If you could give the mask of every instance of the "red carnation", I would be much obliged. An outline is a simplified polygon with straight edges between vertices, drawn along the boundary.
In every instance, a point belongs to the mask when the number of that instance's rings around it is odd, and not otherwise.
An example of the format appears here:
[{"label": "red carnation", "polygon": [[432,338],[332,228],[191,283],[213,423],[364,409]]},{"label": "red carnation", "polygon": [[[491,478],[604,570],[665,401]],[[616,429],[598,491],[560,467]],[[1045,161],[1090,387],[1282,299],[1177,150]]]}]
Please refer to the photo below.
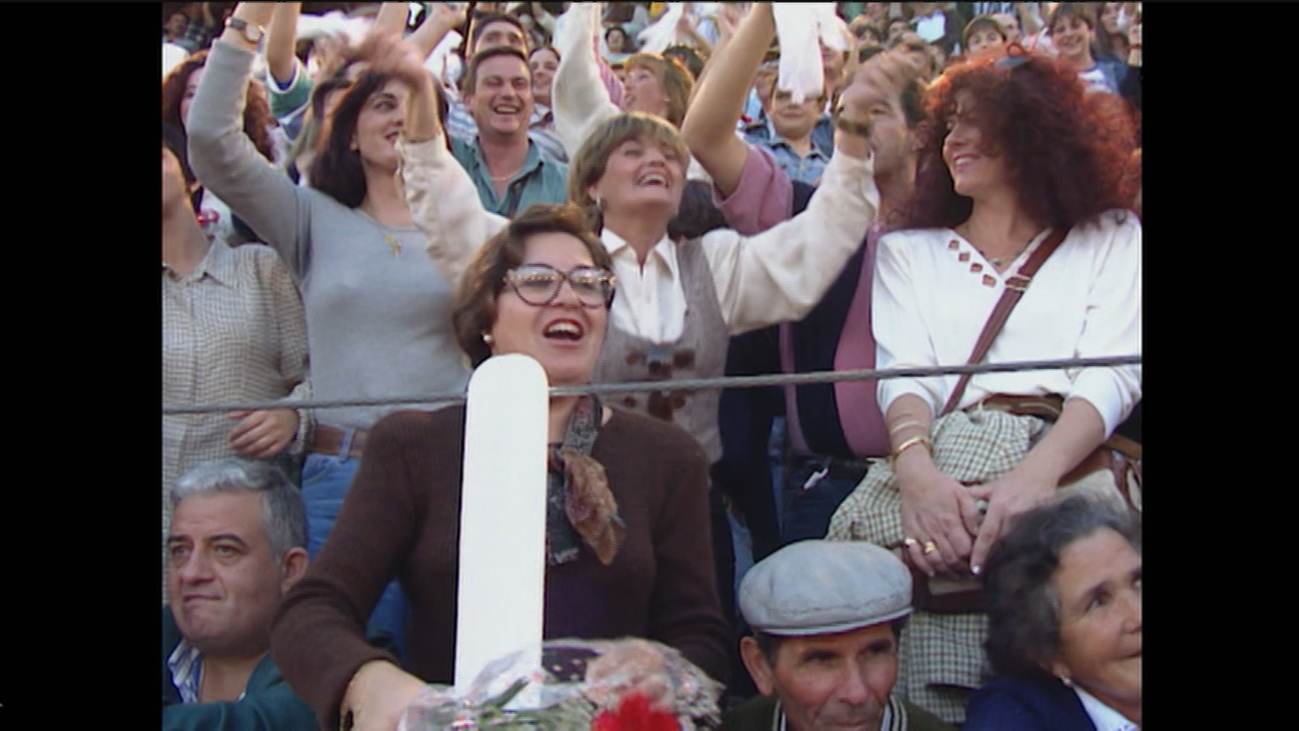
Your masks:
[{"label": "red carnation", "polygon": [[648,697],[638,693],[624,697],[616,711],[610,710],[604,711],[596,717],[590,731],[679,731],[680,727],[676,717],[669,713],[653,708]]}]

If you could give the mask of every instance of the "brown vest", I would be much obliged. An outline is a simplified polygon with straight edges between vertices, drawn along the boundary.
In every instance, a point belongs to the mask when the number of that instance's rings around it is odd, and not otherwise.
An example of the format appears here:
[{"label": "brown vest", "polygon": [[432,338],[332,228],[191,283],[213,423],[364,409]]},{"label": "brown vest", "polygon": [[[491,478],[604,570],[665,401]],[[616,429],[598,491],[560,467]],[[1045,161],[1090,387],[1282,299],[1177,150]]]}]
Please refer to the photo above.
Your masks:
[{"label": "brown vest", "polygon": [[[724,375],[729,330],[722,316],[709,267],[699,239],[675,244],[686,308],[682,333],[676,342],[659,344],[609,326],[593,378],[593,383],[601,383],[715,377]],[[700,443],[712,463],[722,456],[718,425],[719,389],[680,391],[665,389],[649,393],[635,391],[604,396],[606,404],[670,420],[687,431]]]}]

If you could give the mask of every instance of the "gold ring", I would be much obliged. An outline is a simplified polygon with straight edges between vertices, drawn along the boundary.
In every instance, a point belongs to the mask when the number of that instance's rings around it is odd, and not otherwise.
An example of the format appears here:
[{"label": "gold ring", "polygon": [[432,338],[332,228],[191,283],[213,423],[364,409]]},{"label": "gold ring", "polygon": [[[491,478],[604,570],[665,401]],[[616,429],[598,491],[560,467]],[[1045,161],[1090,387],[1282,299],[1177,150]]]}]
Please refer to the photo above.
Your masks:
[{"label": "gold ring", "polygon": [[936,552],[938,550],[936,544],[932,541],[926,541],[923,546],[923,550],[922,552],[926,555]]}]

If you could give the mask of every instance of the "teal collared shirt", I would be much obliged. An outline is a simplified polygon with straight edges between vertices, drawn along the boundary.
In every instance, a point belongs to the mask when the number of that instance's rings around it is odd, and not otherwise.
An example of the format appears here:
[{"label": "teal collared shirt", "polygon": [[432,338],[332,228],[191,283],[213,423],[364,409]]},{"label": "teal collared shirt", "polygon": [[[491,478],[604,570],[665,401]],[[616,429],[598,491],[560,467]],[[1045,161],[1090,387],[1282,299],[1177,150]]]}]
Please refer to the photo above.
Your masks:
[{"label": "teal collared shirt", "polygon": [[486,210],[511,219],[537,203],[560,204],[566,202],[567,166],[544,157],[534,142],[530,140],[527,155],[521,169],[511,180],[503,196],[498,196],[487,164],[483,158],[480,147],[451,137],[451,152],[474,182],[481,202]]}]

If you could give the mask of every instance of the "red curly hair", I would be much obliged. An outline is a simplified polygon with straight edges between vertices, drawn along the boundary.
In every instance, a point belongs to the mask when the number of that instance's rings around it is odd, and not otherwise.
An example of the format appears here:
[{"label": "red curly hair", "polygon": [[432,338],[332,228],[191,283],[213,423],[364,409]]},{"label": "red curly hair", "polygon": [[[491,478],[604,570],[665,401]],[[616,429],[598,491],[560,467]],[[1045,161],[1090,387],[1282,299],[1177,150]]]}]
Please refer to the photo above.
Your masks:
[{"label": "red curly hair", "polygon": [[[274,145],[270,131],[277,123],[272,115],[266,93],[261,83],[253,78],[249,83],[244,112],[244,130],[256,148],[267,160],[274,161]],[[162,83],[162,121],[184,131],[184,122],[180,117],[180,108],[191,74],[204,67],[208,58],[208,50],[204,49],[192,54],[170,72]]]},{"label": "red curly hair", "polygon": [[1002,157],[1024,212],[1041,226],[1068,227],[1108,210],[1132,208],[1140,176],[1132,167],[1132,154],[1137,146],[1136,127],[1122,99],[1109,93],[1087,93],[1076,71],[1047,56],[1024,53],[980,58],[952,67],[928,89],[925,120],[919,132],[920,149],[914,192],[902,214],[902,228],[953,227],[967,220],[974,201],[955,192],[953,180],[941,152],[948,133],[947,120],[956,113],[956,95],[966,91],[974,98],[984,140]]}]

